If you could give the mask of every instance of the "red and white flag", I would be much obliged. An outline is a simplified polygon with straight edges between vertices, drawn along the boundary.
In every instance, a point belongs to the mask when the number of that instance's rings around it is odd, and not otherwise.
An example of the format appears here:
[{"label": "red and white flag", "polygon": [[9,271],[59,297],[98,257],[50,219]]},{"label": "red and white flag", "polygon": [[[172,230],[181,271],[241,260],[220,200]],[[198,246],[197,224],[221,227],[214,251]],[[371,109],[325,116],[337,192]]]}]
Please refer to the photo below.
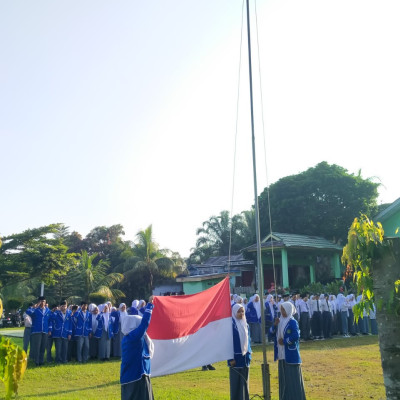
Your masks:
[{"label": "red and white flag", "polygon": [[230,301],[229,278],[225,278],[224,280],[211,288],[197,294],[178,296],[155,296],[154,301],[154,307],[150,324],[147,332],[154,344],[154,355],[151,362],[151,377],[170,374],[233,358],[232,318]]}]

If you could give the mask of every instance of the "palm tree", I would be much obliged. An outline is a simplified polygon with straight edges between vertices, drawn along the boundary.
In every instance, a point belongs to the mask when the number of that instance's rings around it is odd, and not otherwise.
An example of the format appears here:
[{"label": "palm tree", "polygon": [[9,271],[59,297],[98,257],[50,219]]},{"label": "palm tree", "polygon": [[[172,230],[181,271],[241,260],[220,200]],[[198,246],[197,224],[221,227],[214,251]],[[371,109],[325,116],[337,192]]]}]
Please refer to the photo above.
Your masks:
[{"label": "palm tree", "polygon": [[246,235],[249,229],[247,225],[247,217],[251,218],[251,215],[244,215],[242,214],[234,215],[231,219],[228,211],[223,211],[217,216],[213,216],[207,221],[203,222],[202,227],[197,229],[196,234],[199,236],[196,242],[196,248],[192,250],[190,261],[202,261],[211,256],[218,256],[227,255],[230,253],[238,251],[246,245]]},{"label": "palm tree", "polygon": [[160,250],[158,244],[153,239],[152,225],[150,225],[144,230],[140,230],[136,235],[136,239],[137,241],[134,246],[133,251],[135,255],[135,269],[143,269],[148,272],[149,280],[149,289],[151,294],[153,287],[153,283],[154,273],[160,270],[167,272],[171,272],[174,267],[174,263],[166,254],[168,250]]},{"label": "palm tree", "polygon": [[81,253],[80,259],[77,270],[78,277],[83,284],[83,297],[88,302],[90,293],[97,292],[106,295],[111,300],[115,300],[125,296],[122,291],[111,287],[116,283],[121,282],[124,278],[123,274],[115,272],[107,274],[107,269],[108,264],[102,259],[96,263],[94,261],[98,256],[97,252],[90,255],[84,249]]}]

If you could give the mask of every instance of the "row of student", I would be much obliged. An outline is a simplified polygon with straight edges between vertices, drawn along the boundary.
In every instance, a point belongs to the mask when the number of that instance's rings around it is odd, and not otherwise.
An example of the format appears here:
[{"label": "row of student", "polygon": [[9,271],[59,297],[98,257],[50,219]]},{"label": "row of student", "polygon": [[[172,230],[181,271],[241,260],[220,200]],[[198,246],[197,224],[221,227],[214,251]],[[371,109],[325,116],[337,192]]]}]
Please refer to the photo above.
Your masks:
[{"label": "row of student", "polygon": [[[359,319],[357,323],[354,322],[354,307],[361,299],[361,295],[357,299],[351,294],[345,297],[341,292],[337,297],[333,295],[324,294],[308,296],[308,294],[295,294],[291,295],[287,294],[280,296],[276,299],[271,295],[264,296],[264,305],[266,332],[267,334],[275,318],[279,316],[279,306],[284,302],[291,302],[295,308],[294,317],[300,324],[300,329],[303,340],[320,339],[327,339],[339,333],[345,337],[350,337],[349,333],[354,336],[360,334],[377,334],[376,311],[375,305],[368,311],[364,310],[363,314]],[[246,311],[246,318],[249,323],[254,343],[261,343],[262,339],[261,324],[261,304],[259,295],[257,293],[248,300],[237,295],[231,295],[231,304],[243,304]],[[272,342],[270,334],[268,338]]]},{"label": "row of student", "polygon": [[[74,358],[79,362],[87,362],[89,358],[97,358],[101,360],[109,360],[111,356],[116,357],[121,357],[121,342],[122,338],[121,327],[121,322],[128,314],[126,305],[122,303],[115,309],[110,302],[97,306],[93,303],[88,306],[87,302],[82,302],[80,306],[74,305],[68,307],[66,301],[61,302],[59,306],[55,305],[48,308],[45,297],[41,296],[36,304],[31,304],[24,314],[24,321],[25,327],[23,345],[25,352],[30,345],[30,352],[29,356],[37,366],[42,365],[45,361],[45,351],[47,362],[52,362],[52,348],[54,343],[55,351],[55,363],[65,363]],[[129,314],[136,315],[143,315],[145,302],[134,301],[129,309]]]}]

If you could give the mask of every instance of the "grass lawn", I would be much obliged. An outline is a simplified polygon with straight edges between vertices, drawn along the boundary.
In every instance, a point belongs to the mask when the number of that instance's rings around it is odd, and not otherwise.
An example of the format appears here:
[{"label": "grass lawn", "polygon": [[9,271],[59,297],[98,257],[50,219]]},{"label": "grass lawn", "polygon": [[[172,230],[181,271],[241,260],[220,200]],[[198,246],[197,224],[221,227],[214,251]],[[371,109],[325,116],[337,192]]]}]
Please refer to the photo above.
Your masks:
[{"label": "grass lawn", "polygon": [[[300,349],[303,362],[303,371],[307,400],[337,400],[350,399],[361,400],[372,399],[377,400],[385,398],[377,336],[361,337],[302,343]],[[84,400],[120,399],[119,373],[120,361],[114,360],[109,362],[92,362],[84,365],[75,363],[60,366],[52,364],[37,368],[29,365],[20,386],[18,399],[65,400],[85,399]],[[215,363],[216,371],[201,371],[201,368],[169,376],[151,379],[155,398],[159,400],[208,400],[229,399],[229,378],[226,362]],[[261,366],[263,356],[261,346],[254,346],[253,351],[253,358],[250,371],[250,398],[257,394],[262,396]],[[267,349],[267,359],[270,364],[272,400],[278,400],[277,364],[273,362],[273,349],[270,344]],[[14,338],[15,342],[22,346],[22,339]],[[4,396],[4,390],[1,386],[0,396]]]}]

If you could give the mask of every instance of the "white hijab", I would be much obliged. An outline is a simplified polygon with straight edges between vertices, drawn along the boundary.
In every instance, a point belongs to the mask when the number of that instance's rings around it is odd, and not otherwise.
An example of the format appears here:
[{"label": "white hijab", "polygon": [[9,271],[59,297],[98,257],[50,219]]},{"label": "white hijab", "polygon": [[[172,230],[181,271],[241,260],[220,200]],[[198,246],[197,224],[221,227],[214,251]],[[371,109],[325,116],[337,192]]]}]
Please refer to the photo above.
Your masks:
[{"label": "white hijab", "polygon": [[135,299],[134,301],[133,299],[131,306],[136,309],[137,309],[137,308],[139,304],[139,300]]},{"label": "white hijab", "polygon": [[346,299],[345,298],[343,294],[341,293],[339,293],[337,297],[336,302],[337,309],[340,313],[341,312],[342,306]]},{"label": "white hijab", "polygon": [[274,299],[272,295],[270,293],[266,298],[265,307],[269,306],[270,310],[271,313],[273,319],[275,315],[274,306],[273,308],[274,300]]},{"label": "white hijab", "polygon": [[[103,318],[104,322],[104,328],[106,332],[108,332],[108,328],[110,315],[110,311],[108,309],[107,312],[102,312],[101,314]],[[104,311],[104,306],[103,309]]]},{"label": "white hijab", "polygon": [[[257,294],[256,293],[253,297],[253,304],[257,314],[257,315],[258,320],[261,316],[261,305],[260,296]],[[257,296],[259,301],[256,302],[255,300]]]},{"label": "white hijab", "polygon": [[92,309],[92,330],[93,336],[97,328],[98,324],[97,316],[100,314],[94,314],[93,311],[99,307],[95,306]]},{"label": "white hijab", "polygon": [[244,308],[242,304],[235,304],[232,308],[232,317],[234,320],[236,324],[238,331],[239,335],[242,354],[243,355],[247,354],[248,348],[248,328],[246,319],[245,314],[243,314],[243,318],[238,320],[237,316],[237,312],[238,312],[240,308]]},{"label": "white hijab", "polygon": [[125,311],[121,311],[122,307],[125,306],[126,308],[126,304],[125,303],[121,303],[119,306],[118,311],[119,309],[120,323],[122,323],[122,321],[127,315],[128,317],[128,314],[125,308]]},{"label": "white hijab", "polygon": [[[122,333],[126,336],[127,335],[132,331],[136,329],[140,324],[143,318],[137,315],[126,315],[121,322],[121,329]],[[145,332],[144,336],[144,340],[145,338],[149,351],[150,360],[153,357],[154,353],[154,344],[149,336]]]}]

